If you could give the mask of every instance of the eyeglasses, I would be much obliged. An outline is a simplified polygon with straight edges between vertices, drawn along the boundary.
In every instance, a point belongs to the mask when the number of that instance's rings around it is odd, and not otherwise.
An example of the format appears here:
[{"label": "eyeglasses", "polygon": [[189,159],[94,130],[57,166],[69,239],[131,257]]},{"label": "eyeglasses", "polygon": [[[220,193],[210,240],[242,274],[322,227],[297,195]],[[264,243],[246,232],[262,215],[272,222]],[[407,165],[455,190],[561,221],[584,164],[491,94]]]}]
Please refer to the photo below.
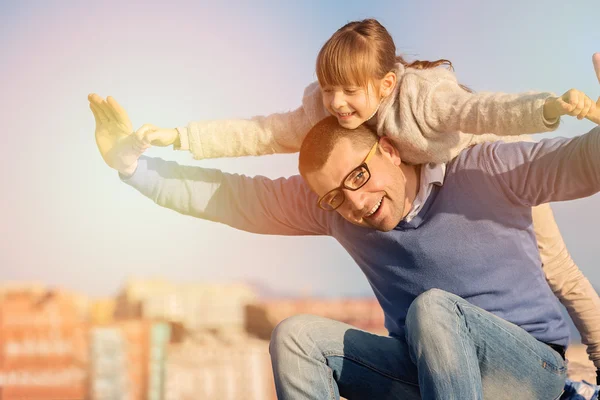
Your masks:
[{"label": "eyeglasses", "polygon": [[340,186],[329,191],[318,200],[318,206],[325,211],[332,211],[340,207],[343,203],[346,197],[343,190],[344,189],[355,191],[364,186],[370,179],[371,175],[367,165],[368,162],[376,152],[378,140],[372,147],[363,162],[346,176]]}]

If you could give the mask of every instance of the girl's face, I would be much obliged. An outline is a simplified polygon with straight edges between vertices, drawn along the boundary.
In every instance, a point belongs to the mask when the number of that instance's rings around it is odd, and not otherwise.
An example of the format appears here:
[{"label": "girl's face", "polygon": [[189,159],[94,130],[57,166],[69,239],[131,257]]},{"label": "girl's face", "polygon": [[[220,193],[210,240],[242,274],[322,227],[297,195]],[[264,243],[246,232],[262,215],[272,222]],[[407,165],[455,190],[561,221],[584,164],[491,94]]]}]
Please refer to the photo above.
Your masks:
[{"label": "girl's face", "polygon": [[324,106],[332,115],[336,117],[340,125],[348,129],[354,129],[371,118],[376,114],[380,103],[379,86],[379,82],[371,83],[370,81],[368,89],[356,86],[327,86],[321,87],[322,97]]}]

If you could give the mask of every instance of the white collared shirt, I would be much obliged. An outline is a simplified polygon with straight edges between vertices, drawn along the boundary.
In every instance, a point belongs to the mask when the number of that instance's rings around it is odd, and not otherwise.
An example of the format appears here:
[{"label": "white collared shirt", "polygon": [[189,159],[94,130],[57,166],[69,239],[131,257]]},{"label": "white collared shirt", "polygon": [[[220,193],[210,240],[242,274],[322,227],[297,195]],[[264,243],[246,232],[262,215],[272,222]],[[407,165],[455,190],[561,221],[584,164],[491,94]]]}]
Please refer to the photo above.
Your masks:
[{"label": "white collared shirt", "polygon": [[410,222],[420,211],[427,200],[432,190],[433,185],[442,185],[445,177],[446,165],[445,163],[439,164],[430,163],[421,165],[420,180],[420,186],[416,197],[413,202],[411,209],[404,219],[405,222]]}]

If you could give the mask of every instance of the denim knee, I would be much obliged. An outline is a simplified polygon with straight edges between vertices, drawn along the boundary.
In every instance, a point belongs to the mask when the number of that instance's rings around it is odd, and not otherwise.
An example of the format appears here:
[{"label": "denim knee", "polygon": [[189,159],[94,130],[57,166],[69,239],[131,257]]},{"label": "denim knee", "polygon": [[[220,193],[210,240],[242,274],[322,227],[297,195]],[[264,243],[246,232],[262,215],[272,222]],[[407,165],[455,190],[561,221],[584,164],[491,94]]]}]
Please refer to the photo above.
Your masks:
[{"label": "denim knee", "polygon": [[406,318],[405,327],[406,340],[410,344],[414,339],[421,338],[425,334],[436,334],[441,321],[449,317],[454,319],[457,315],[454,311],[454,305],[459,297],[455,295],[440,289],[434,288],[426,291],[415,298],[409,307]]},{"label": "denim knee", "polygon": [[269,350],[272,357],[275,352],[288,351],[293,348],[302,347],[307,344],[310,339],[310,335],[307,335],[305,330],[302,329],[306,324],[319,318],[315,316],[306,314],[301,314],[286,318],[276,326],[271,335]]}]

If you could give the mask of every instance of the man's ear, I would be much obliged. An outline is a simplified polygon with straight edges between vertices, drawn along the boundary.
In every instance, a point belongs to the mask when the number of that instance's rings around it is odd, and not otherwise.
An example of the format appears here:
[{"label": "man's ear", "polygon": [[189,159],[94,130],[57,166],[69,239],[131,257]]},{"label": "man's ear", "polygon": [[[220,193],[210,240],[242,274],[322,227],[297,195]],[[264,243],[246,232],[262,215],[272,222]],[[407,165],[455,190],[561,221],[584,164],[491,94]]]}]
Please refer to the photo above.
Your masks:
[{"label": "man's ear", "polygon": [[396,84],[397,78],[395,73],[390,71],[384,77],[381,81],[379,91],[381,97],[383,98],[389,96],[392,92]]},{"label": "man's ear", "polygon": [[312,173],[304,173],[306,174],[301,174],[301,176],[304,181],[307,185],[311,191],[319,196],[319,195],[312,185],[311,184],[312,179],[311,174],[314,174]]},{"label": "man's ear", "polygon": [[402,162],[400,157],[399,152],[393,142],[387,136],[382,136],[379,140],[379,149],[383,156],[391,161],[395,165],[400,166],[401,162]]}]

